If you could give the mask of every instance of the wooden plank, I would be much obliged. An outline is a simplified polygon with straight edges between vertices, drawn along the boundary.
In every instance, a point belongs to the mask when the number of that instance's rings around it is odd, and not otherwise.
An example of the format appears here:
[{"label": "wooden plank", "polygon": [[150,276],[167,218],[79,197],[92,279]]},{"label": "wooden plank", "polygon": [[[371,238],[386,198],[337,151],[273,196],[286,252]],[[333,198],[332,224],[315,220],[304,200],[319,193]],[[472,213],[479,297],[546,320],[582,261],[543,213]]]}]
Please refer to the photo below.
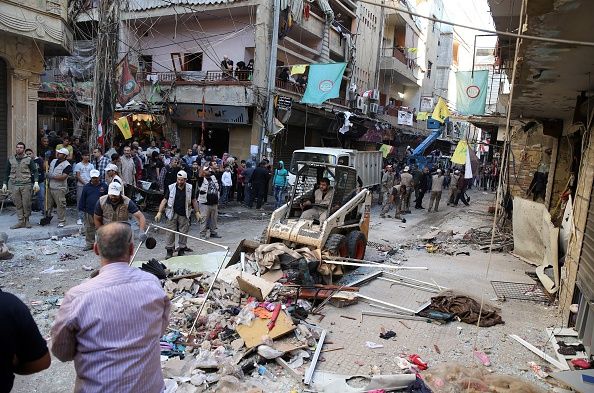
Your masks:
[{"label": "wooden plank", "polygon": [[569,370],[569,367],[566,362],[563,363],[553,358],[523,339],[516,335],[508,335],[512,338],[517,341],[528,349],[554,366],[560,370],[565,371]]},{"label": "wooden plank", "polygon": [[255,318],[250,326],[246,325],[237,325],[236,331],[244,341],[247,348],[251,348],[263,343],[262,337],[266,335],[273,339],[289,333],[295,329],[291,319],[284,310],[281,310],[276,321],[276,323],[273,329],[269,331],[267,325],[269,323],[270,319]]}]

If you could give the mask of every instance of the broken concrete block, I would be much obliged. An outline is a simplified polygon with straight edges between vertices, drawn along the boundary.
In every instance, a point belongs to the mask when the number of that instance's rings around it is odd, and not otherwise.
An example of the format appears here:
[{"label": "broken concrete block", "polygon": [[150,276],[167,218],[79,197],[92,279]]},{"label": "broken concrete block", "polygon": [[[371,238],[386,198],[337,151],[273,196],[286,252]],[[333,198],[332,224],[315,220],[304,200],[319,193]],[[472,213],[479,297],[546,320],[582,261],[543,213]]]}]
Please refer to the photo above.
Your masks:
[{"label": "broken concrete block", "polygon": [[186,278],[185,278],[178,281],[177,286],[178,290],[182,290],[189,291],[191,290],[193,283],[194,285],[194,280]]},{"label": "broken concrete block", "polygon": [[177,358],[171,358],[166,361],[162,367],[163,373],[164,378],[171,378],[178,377],[183,375],[184,368],[187,362],[181,359],[176,357]]},{"label": "broken concrete block", "polygon": [[231,346],[234,351],[238,351],[240,349],[244,346],[244,340],[240,338],[237,339],[231,342]]}]

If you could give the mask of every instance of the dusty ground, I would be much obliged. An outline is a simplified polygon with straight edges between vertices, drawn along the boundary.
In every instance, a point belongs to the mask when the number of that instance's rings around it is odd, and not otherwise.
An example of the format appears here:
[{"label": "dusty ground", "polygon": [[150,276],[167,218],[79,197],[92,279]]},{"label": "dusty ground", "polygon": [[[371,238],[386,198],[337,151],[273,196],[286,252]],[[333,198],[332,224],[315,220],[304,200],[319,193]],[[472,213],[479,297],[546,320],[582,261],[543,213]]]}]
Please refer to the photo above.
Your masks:
[{"label": "dusty ground", "polygon": [[[393,373],[400,372],[393,359],[396,355],[417,353],[432,366],[453,362],[479,366],[472,349],[484,350],[490,358],[492,371],[523,377],[547,389],[548,385],[538,380],[526,364],[531,360],[545,367],[546,363],[507,336],[515,333],[539,347],[546,348],[547,339],[544,328],[562,325],[555,307],[537,303],[511,300],[500,304],[505,325],[481,329],[458,321],[444,326],[415,321],[406,321],[402,324],[393,319],[365,316],[361,322],[361,310],[376,310],[363,303],[343,308],[326,306],[323,311],[325,317],[319,322],[318,315],[309,318],[329,331],[327,348],[344,348],[322,354],[317,370],[343,374],[368,374],[372,372]],[[52,229],[37,227],[23,232],[9,231],[9,244],[15,255],[11,261],[0,261],[0,282],[3,290],[15,293],[29,305],[43,335],[47,336],[60,301],[65,291],[89,276],[88,269],[97,267],[97,259],[89,252],[83,252],[84,239],[76,235],[54,240],[26,240],[44,238],[57,233],[54,222]],[[488,254],[465,245],[459,249],[470,251],[470,256],[451,256],[427,253],[424,248],[408,247],[394,257],[405,266],[427,266],[427,271],[402,271],[401,274],[427,281],[433,280],[442,286],[466,292],[486,301],[496,297],[489,281],[533,282],[524,271],[534,271],[532,267],[507,254]],[[443,202],[439,212],[413,211],[405,224],[390,218],[380,219],[378,206],[373,207],[370,241],[394,246],[426,243],[418,238],[434,228],[464,233],[469,229],[490,225],[490,218],[485,213],[495,194],[472,190],[470,207],[447,207]],[[233,249],[242,238],[257,238],[267,223],[267,213],[235,206],[220,211],[220,243]],[[75,373],[72,363],[62,363],[54,359],[50,369],[30,377],[17,377],[13,391],[18,393],[41,392],[47,393],[72,391]],[[362,287],[360,293],[405,307],[414,308],[428,300],[432,294],[376,280]],[[153,250],[141,249],[138,260],[164,256],[163,237],[160,233],[157,248]],[[190,240],[189,245],[198,253],[209,253],[218,249]],[[9,208],[0,217],[0,227],[6,228],[15,220]],[[397,337],[387,341],[378,337],[382,327],[396,331]],[[385,256],[374,248],[368,247],[367,258],[384,261]],[[384,348],[370,349],[365,346],[366,341],[384,344]],[[60,234],[74,233],[78,229],[74,224]],[[197,235],[197,227],[192,227],[190,234]]]}]

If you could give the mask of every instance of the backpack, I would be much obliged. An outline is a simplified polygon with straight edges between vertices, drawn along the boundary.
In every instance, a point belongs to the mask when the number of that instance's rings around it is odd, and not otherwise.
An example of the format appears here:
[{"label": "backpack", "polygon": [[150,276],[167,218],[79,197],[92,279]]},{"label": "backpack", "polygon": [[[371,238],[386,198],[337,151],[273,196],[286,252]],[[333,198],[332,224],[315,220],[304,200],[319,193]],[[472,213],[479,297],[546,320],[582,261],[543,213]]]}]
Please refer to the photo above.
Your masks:
[{"label": "backpack", "polygon": [[219,196],[215,181],[209,178],[208,181],[208,185],[206,198],[207,200],[207,204],[211,205],[218,204]]}]

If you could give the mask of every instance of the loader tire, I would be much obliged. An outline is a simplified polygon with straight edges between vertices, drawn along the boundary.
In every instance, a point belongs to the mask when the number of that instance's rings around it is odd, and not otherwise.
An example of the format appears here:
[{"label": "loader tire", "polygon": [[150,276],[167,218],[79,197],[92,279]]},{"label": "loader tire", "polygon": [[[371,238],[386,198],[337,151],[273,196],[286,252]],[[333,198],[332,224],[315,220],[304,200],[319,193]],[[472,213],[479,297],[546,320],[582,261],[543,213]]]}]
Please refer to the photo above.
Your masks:
[{"label": "loader tire", "polygon": [[346,241],[348,250],[348,254],[350,258],[360,259],[364,259],[367,244],[367,240],[364,234],[361,231],[355,230],[346,235]]},{"label": "loader tire", "polygon": [[335,256],[346,257],[348,256],[348,248],[346,238],[344,235],[338,234],[331,234],[328,238],[323,249],[329,252]]}]

